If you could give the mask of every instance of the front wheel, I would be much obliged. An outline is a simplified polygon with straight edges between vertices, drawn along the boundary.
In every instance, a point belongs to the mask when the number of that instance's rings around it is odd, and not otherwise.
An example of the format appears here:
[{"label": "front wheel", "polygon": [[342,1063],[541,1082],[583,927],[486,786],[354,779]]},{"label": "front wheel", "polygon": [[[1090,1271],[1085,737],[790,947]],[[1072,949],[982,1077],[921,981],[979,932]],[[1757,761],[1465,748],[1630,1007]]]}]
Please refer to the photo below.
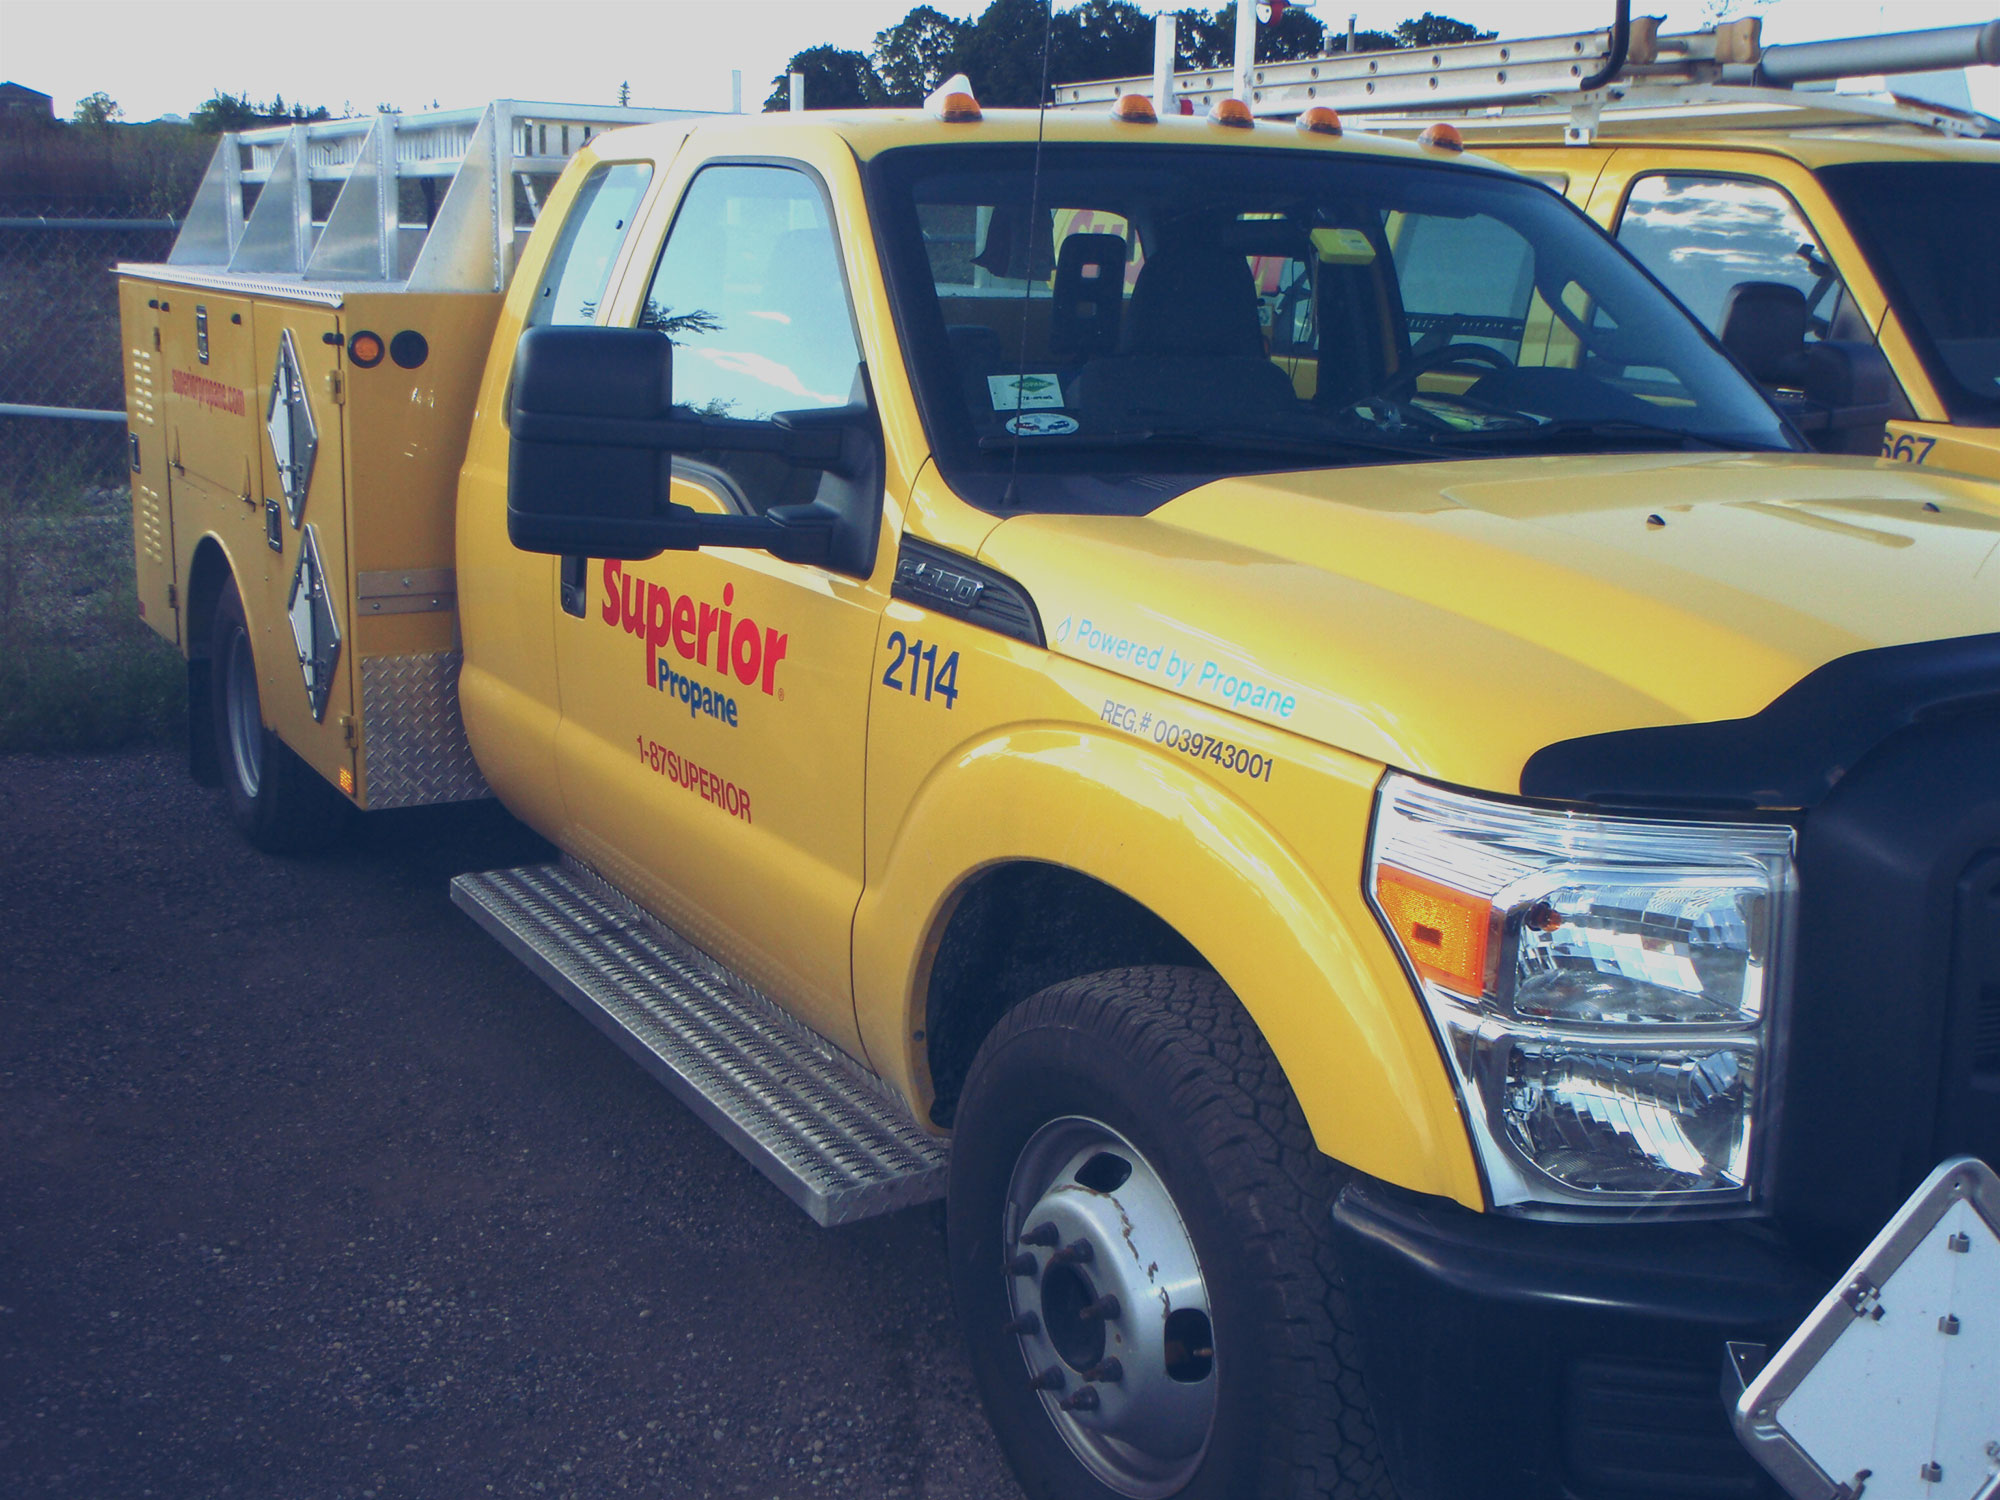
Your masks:
[{"label": "front wheel", "polygon": [[1330,1210],[1339,1170],[1314,1148],[1298,1104],[1254,1025],[1216,975],[1191,969],[1137,967],[1062,983],[1010,1011],[981,1046],[958,1104],[947,1214],[954,1295],[987,1411],[1018,1478],[1036,1500],[1153,1500],[1317,1494],[1384,1500],[1393,1495],[1377,1449],[1341,1285],[1332,1267]]},{"label": "front wheel", "polygon": [[255,657],[238,590],[231,579],[217,601],[211,645],[211,698],[214,736],[233,822],[254,847],[272,853],[301,853],[325,847],[341,834],[353,809],[263,723]]}]

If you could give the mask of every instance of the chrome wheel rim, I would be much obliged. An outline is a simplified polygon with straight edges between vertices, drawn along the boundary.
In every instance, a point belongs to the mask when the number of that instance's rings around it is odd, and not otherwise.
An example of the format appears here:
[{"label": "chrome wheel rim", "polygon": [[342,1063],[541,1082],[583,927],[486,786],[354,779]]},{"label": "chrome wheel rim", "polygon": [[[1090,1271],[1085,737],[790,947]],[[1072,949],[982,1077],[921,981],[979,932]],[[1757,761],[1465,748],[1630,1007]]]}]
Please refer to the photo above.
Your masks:
[{"label": "chrome wheel rim", "polygon": [[1003,1241],[1012,1333],[1021,1349],[1027,1379],[1069,1448],[1096,1479],[1121,1495],[1147,1500],[1176,1493],[1197,1470],[1208,1448],[1215,1419],[1218,1370],[1208,1293],[1192,1239],[1158,1172],[1127,1139],[1099,1121],[1067,1116],[1046,1124],[1031,1138],[1014,1167],[1004,1210]]},{"label": "chrome wheel rim", "polygon": [[264,746],[253,654],[245,631],[237,630],[230,634],[225,653],[223,680],[225,723],[231,769],[240,788],[248,798],[255,799],[261,786]]}]

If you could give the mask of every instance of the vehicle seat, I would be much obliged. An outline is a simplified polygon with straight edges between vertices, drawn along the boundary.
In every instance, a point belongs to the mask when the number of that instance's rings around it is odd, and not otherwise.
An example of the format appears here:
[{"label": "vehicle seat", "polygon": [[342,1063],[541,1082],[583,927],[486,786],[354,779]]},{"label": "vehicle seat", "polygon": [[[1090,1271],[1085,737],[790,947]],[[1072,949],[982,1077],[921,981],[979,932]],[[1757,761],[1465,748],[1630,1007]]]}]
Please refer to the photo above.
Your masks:
[{"label": "vehicle seat", "polygon": [[1724,300],[1718,339],[1761,385],[1799,389],[1804,383],[1808,312],[1805,294],[1795,286],[1769,281],[1746,281],[1733,286]]},{"label": "vehicle seat", "polygon": [[1208,241],[1186,240],[1163,245],[1145,261],[1126,312],[1122,354],[1087,362],[1075,378],[1075,405],[1089,418],[1144,412],[1172,415],[1190,422],[1224,421],[1297,406],[1291,382],[1266,356],[1258,315],[1256,285],[1246,256]]},{"label": "vehicle seat", "polygon": [[1111,233],[1081,233],[1068,236],[1061,244],[1054,277],[1049,341],[1052,354],[1066,358],[1089,358],[1112,354],[1117,351],[1124,307],[1124,273],[1128,252],[1125,238]]}]

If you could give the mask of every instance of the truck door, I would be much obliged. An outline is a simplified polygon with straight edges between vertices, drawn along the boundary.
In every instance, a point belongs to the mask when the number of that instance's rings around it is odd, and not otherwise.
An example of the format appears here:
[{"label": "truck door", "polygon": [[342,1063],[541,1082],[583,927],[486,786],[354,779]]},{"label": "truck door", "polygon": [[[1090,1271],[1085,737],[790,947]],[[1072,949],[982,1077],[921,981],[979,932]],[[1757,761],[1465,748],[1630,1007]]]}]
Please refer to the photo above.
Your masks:
[{"label": "truck door", "polygon": [[[574,850],[715,957],[778,997],[824,1035],[859,1054],[849,961],[851,922],[861,886],[864,755],[869,676],[890,569],[866,581],[744,549],[710,549],[627,563],[584,559],[557,614],[557,664],[562,712],[556,744],[559,773]],[[674,338],[673,402],[699,412],[748,418],[865,400],[866,382],[828,195],[816,175],[789,165],[723,163],[701,167],[681,195],[636,318]],[[763,455],[717,453],[674,459],[673,499],[704,510],[752,512],[811,499],[819,474]]]}]

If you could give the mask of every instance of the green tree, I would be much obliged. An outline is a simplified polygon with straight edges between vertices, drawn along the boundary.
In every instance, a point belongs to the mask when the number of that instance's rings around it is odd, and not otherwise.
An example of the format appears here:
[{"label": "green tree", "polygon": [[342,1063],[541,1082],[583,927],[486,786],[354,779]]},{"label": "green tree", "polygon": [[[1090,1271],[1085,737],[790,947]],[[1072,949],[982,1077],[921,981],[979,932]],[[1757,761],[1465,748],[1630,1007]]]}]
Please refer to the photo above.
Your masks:
[{"label": "green tree", "polygon": [[993,0],[973,22],[949,63],[949,71],[966,73],[977,96],[986,107],[1034,107],[1045,100],[1044,77],[1050,85],[1063,78],[1051,56],[1044,68],[1045,43],[1053,43],[1053,24],[1047,0]]},{"label": "green tree", "polygon": [[[1181,12],[1176,61],[1177,68],[1225,69],[1233,66],[1235,51],[1236,5],[1231,1],[1212,12],[1191,11]],[[1329,39],[1326,26],[1311,14],[1295,7],[1287,9],[1276,22],[1259,24],[1256,57],[1261,62],[1281,61],[1321,55],[1328,50]],[[1138,72],[1150,69],[1150,50],[1145,65]]]},{"label": "green tree", "polygon": [[210,98],[191,112],[189,121],[198,131],[216,133],[251,128],[264,122],[256,106],[247,95],[236,96],[218,88]]},{"label": "green tree", "polygon": [[630,88],[629,81],[622,81],[618,90],[618,106],[623,107],[629,107],[630,101]]},{"label": "green tree", "polygon": [[1080,79],[1118,77],[1151,71],[1154,21],[1127,0],[1084,0],[1079,4],[1054,16],[1051,38],[1051,83]]},{"label": "green tree", "polygon": [[900,21],[876,34],[872,61],[882,86],[884,103],[900,106],[917,106],[949,75],[952,59],[973,24],[952,18],[927,5],[917,5]]},{"label": "green tree", "polygon": [[847,109],[877,106],[883,102],[883,85],[868,57],[860,52],[824,44],[793,54],[784,71],[772,79],[771,92],[762,105],[765,111],[781,111],[789,108],[789,74],[795,72],[805,74],[805,100],[812,109]]},{"label": "green tree", "polygon": [[1405,47],[1431,47],[1494,39],[1498,33],[1492,31],[1482,31],[1470,23],[1426,11],[1419,17],[1401,22],[1395,29],[1396,44]]},{"label": "green tree", "polygon": [[124,118],[121,106],[105,92],[97,91],[77,101],[73,117],[73,123],[92,126],[105,126]]},{"label": "green tree", "polygon": [[324,106],[307,106],[301,103],[287,104],[280,93],[268,104],[257,104],[248,94],[234,95],[219,89],[208,100],[191,112],[189,122],[198,130],[210,133],[251,129],[276,124],[307,123],[331,119],[331,112]]}]

